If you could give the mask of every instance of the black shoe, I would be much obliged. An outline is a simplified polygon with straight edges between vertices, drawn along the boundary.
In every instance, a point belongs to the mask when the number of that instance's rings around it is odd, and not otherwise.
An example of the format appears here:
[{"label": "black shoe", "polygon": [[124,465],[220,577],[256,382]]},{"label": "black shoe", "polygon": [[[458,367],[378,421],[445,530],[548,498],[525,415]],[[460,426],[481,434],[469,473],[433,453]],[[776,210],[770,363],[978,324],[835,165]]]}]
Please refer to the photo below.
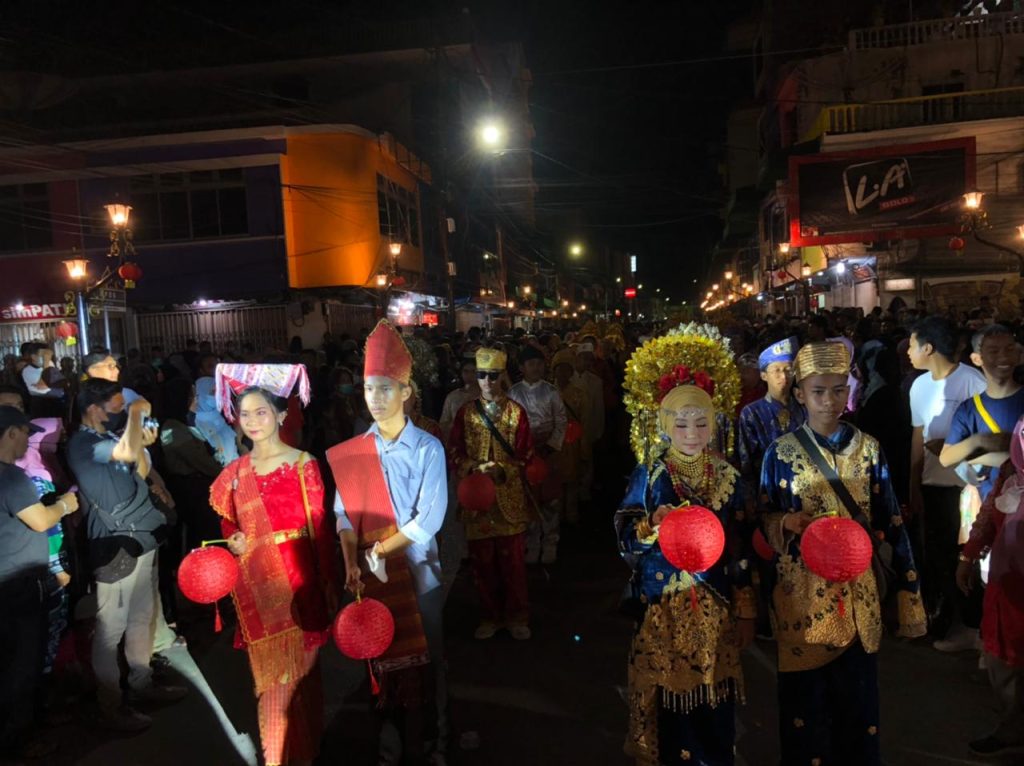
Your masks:
[{"label": "black shoe", "polygon": [[998,739],[994,735],[989,735],[983,738],[971,741],[968,744],[969,749],[972,754],[985,757],[990,757],[1000,755],[1016,748]]}]

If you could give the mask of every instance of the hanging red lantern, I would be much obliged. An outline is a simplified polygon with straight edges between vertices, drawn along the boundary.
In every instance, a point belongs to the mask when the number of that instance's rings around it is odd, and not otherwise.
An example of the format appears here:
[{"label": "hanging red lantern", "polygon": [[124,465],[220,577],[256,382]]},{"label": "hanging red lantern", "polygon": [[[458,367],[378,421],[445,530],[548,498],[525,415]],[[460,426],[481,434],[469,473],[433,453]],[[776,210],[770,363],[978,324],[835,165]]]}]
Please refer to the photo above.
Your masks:
[{"label": "hanging red lantern", "polygon": [[395,625],[393,615],[386,605],[376,599],[362,598],[345,607],[336,617],[332,630],[333,638],[340,651],[349,658],[359,660],[367,660],[379,657],[385,653],[394,639]]},{"label": "hanging red lantern", "polygon": [[211,604],[228,595],[233,589],[239,577],[239,568],[235,557],[226,549],[214,546],[209,546],[193,550],[182,560],[178,570],[178,585],[184,595],[191,601],[202,604]]},{"label": "hanging red lantern", "polygon": [[143,275],[142,269],[136,263],[130,262],[126,262],[118,268],[118,274],[124,281],[126,289],[131,289],[135,287],[135,283],[141,279]]},{"label": "hanging red lantern", "polygon": [[965,241],[962,237],[954,236],[949,239],[948,245],[949,249],[955,251],[962,251],[965,247]]},{"label": "hanging red lantern", "polygon": [[78,326],[71,322],[63,321],[58,324],[55,330],[55,334],[60,338],[65,340],[66,345],[72,346],[77,344]]},{"label": "hanging red lantern", "polygon": [[775,551],[768,542],[760,529],[756,529],[752,538],[752,545],[755,552],[759,557],[766,561],[772,561],[775,555]]},{"label": "hanging red lantern", "polygon": [[583,435],[583,429],[581,424],[576,420],[570,419],[567,424],[566,430],[563,443],[571,445],[579,441]]},{"label": "hanging red lantern", "polygon": [[494,505],[496,498],[496,489],[493,481],[490,476],[482,473],[471,473],[460,481],[457,492],[459,504],[465,509],[472,512],[483,512],[488,510]]},{"label": "hanging red lantern", "polygon": [[833,517],[823,517],[812,522],[803,532],[800,542],[801,555],[806,568],[829,582],[841,583],[855,580],[870,567],[873,550],[871,539],[861,524],[849,518]]},{"label": "hanging red lantern", "polygon": [[397,287],[403,286],[406,284],[406,280],[404,276],[398,276],[394,277],[392,281],[392,286]]},{"label": "hanging red lantern", "polygon": [[725,545],[725,534],[723,526],[717,516],[706,508],[699,506],[686,506],[669,512],[662,521],[659,528],[659,543],[663,554],[672,565],[681,570],[692,573],[704,572],[714,565],[722,555]]},{"label": "hanging red lantern", "polygon": [[549,469],[546,463],[541,457],[534,455],[529,461],[526,466],[525,472],[527,481],[532,487],[537,487],[541,485],[548,476]]}]

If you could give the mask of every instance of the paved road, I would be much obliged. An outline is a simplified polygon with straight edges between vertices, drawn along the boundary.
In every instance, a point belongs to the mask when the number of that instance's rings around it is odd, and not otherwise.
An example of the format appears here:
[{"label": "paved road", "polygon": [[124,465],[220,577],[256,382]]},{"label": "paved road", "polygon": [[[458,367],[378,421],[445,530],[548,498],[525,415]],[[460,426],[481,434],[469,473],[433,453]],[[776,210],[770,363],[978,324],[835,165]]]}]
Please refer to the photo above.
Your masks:
[{"label": "paved road", "polygon": [[[607,531],[567,533],[562,558],[556,565],[531,569],[534,639],[517,643],[502,633],[486,643],[470,638],[475,624],[472,583],[465,572],[459,577],[446,609],[453,719],[457,732],[478,732],[480,744],[473,752],[453,748],[451,763],[495,766],[576,764],[616,766],[627,762],[621,752],[627,710],[622,698],[626,652],[632,627],[616,608],[625,576]],[[231,648],[230,630],[215,636],[209,633],[209,614],[199,624],[188,625],[190,650],[180,650],[173,660],[195,689],[186,700],[155,712],[155,725],[142,736],[113,739],[80,723],[58,729],[63,750],[50,764],[203,766],[252,763],[256,726],[250,679],[244,654]],[[968,756],[965,741],[987,730],[993,720],[992,697],[971,655],[941,655],[927,646],[888,642],[882,651],[884,753],[890,766],[936,766],[983,763]],[[332,646],[323,652],[330,724],[320,764],[373,765],[373,727],[362,665],[343,659]],[[746,656],[747,704],[740,709],[738,753],[746,766],[772,766],[777,760],[772,643],[762,641]]]}]

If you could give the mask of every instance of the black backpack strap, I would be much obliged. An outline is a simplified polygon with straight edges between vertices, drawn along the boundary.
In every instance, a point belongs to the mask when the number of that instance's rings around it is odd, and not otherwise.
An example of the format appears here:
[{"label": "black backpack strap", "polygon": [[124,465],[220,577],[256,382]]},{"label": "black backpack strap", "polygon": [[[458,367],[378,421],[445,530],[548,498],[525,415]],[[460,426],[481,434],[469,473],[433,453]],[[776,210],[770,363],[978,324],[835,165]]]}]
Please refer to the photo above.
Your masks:
[{"label": "black backpack strap", "polygon": [[806,426],[796,429],[793,433],[815,466],[828,482],[841,503],[845,506],[852,518],[862,525],[874,540],[871,524],[849,491],[845,484],[825,458],[820,449],[813,439]]},{"label": "black backpack strap", "polygon": [[475,402],[476,411],[480,415],[493,438],[495,438],[501,446],[510,457],[515,458],[515,451],[505,438],[501,435],[496,426],[485,410],[479,398]]}]

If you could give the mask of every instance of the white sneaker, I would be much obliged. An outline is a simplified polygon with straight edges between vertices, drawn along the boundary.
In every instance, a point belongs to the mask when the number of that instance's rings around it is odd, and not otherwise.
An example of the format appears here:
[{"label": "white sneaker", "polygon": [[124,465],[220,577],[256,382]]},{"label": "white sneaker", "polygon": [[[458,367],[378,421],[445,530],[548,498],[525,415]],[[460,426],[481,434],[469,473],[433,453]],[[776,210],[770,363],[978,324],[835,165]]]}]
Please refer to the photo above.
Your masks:
[{"label": "white sneaker", "polygon": [[494,637],[497,631],[497,627],[495,623],[487,621],[481,622],[474,632],[474,638],[478,640],[486,640]]},{"label": "white sneaker", "polygon": [[978,631],[960,626],[958,626],[950,630],[945,639],[938,640],[933,643],[933,647],[940,652],[950,653],[966,651],[977,648],[978,636]]},{"label": "white sneaker", "polygon": [[527,625],[518,624],[516,625],[509,626],[508,630],[513,639],[520,641],[529,640],[533,634]]}]

